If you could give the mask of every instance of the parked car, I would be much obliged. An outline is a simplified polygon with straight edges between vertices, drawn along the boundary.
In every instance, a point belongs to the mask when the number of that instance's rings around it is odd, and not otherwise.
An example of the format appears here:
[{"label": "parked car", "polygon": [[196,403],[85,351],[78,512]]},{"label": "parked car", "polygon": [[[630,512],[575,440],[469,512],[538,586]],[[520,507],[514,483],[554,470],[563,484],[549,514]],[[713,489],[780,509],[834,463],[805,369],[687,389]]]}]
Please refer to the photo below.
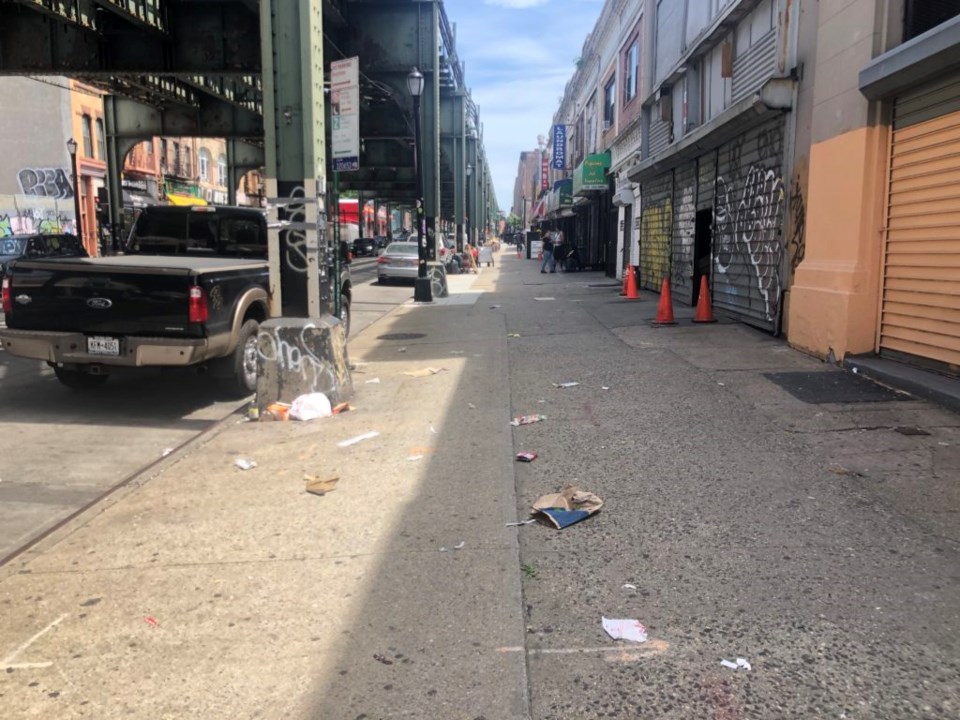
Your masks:
[{"label": "parked car", "polygon": [[[10,355],[47,361],[63,384],[78,389],[100,387],[114,367],[198,366],[225,380],[242,396],[255,392],[257,377],[257,339],[259,324],[269,317],[269,277],[266,216],[259,209],[217,206],[173,207],[145,207],[135,223],[123,255],[103,258],[73,257],[25,258],[11,261],[2,282],[2,302],[7,328],[0,330],[0,343]],[[341,264],[342,323],[349,332],[351,285],[349,261]]]},{"label": "parked car", "polygon": [[0,239],[0,275],[4,272],[11,261],[22,258],[61,257],[87,257],[88,254],[76,236],[71,234],[47,234],[40,233],[10,236]]},{"label": "parked car", "polygon": [[374,236],[375,252],[378,252],[386,247],[390,243],[389,239],[385,236]]},{"label": "parked car", "polygon": [[396,279],[415,280],[418,275],[418,245],[414,242],[393,242],[386,247],[383,252],[377,259],[377,274],[379,283],[384,284]]},{"label": "parked car", "polygon": [[353,256],[373,255],[376,254],[376,244],[373,237],[356,238],[352,244]]}]

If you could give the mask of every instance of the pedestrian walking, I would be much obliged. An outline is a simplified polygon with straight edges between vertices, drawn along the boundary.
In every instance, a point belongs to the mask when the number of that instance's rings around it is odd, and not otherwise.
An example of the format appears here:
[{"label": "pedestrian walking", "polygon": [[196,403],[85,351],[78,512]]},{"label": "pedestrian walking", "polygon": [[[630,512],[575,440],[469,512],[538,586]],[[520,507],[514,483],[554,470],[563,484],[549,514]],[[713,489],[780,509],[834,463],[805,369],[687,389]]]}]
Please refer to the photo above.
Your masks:
[{"label": "pedestrian walking", "polygon": [[542,262],[540,272],[542,273],[546,273],[546,267],[548,263],[551,265],[550,273],[555,273],[555,261],[553,255],[554,242],[552,237],[554,233],[548,232],[544,238],[542,248]]}]

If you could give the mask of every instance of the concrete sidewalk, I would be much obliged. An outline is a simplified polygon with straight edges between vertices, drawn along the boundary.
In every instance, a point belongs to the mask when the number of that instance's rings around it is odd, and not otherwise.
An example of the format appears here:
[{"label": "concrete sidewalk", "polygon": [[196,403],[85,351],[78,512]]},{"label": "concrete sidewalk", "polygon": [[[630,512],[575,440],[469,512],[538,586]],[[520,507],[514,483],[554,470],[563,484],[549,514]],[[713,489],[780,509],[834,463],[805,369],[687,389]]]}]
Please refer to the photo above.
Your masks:
[{"label": "concrete sidewalk", "polygon": [[[783,343],[736,324],[650,328],[657,296],[631,303],[616,297],[617,284],[597,273],[546,275],[505,248],[481,275],[452,277],[450,303],[400,307],[350,341],[356,410],[314,423],[236,423],[204,445],[39,545],[0,575],[0,697],[5,717],[392,718],[825,718],[954,717],[958,713],[960,418],[926,403],[884,395],[858,402],[804,402],[774,383],[769,373],[833,373],[838,400],[851,376],[788,349]],[[526,518],[531,501],[572,481],[606,501],[599,514],[560,532],[539,524],[508,528],[505,523]],[[627,646],[604,635],[600,617],[637,618],[648,627],[649,642]],[[303,475],[339,476],[336,490],[320,498],[303,492]],[[544,413],[545,422],[511,429],[511,416]],[[744,656],[754,669],[734,673],[718,663]],[[370,430],[381,435],[347,448],[336,443]],[[519,449],[541,453],[532,465],[512,462]],[[259,467],[243,473],[232,465],[237,456],[254,459]],[[421,379],[403,373],[428,367],[444,371]]]}]

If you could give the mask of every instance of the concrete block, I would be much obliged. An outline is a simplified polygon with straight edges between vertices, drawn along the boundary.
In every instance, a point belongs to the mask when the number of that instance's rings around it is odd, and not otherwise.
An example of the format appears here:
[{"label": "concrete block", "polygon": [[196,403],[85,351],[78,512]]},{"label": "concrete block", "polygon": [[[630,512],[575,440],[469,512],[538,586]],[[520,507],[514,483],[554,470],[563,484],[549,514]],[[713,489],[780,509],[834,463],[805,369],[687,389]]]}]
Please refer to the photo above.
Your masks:
[{"label": "concrete block", "polygon": [[449,293],[445,266],[441,263],[437,262],[429,262],[427,269],[428,276],[431,280],[432,296],[435,298],[443,298],[448,297]]},{"label": "concrete block", "polygon": [[275,318],[260,324],[257,347],[259,367],[257,387],[257,405],[261,412],[272,402],[290,402],[301,394],[322,392],[335,404],[348,400],[353,393],[344,329],[339,319],[329,314],[319,318]]}]

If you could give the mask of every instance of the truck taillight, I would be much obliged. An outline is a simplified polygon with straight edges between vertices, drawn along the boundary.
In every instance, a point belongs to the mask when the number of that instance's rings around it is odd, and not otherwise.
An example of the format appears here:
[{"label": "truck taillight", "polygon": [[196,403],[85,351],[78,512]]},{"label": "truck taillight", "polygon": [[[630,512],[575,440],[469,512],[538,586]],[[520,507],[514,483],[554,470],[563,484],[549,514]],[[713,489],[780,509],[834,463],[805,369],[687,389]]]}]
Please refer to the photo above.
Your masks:
[{"label": "truck taillight", "polygon": [[205,323],[208,319],[208,310],[207,297],[202,287],[195,285],[190,288],[189,294],[188,319],[190,323]]},{"label": "truck taillight", "polygon": [[11,282],[9,276],[4,276],[2,280],[2,309],[4,314],[8,315],[12,313],[12,305]]}]

